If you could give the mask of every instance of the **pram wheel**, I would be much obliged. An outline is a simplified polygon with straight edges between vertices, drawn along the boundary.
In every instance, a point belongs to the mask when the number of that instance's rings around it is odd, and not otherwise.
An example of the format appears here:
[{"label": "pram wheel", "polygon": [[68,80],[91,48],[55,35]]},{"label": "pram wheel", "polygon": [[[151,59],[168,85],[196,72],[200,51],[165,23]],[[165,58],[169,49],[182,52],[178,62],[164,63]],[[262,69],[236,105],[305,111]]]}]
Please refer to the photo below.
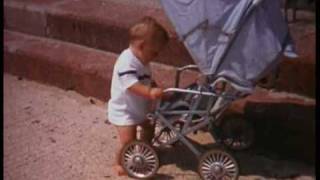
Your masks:
[{"label": "pram wheel", "polygon": [[159,167],[159,160],[157,155],[155,151],[152,147],[145,143],[140,141],[133,141],[125,146],[122,151],[121,156],[121,163],[124,168],[128,174],[130,176],[134,178],[144,179],[149,178],[155,175]]},{"label": "pram wheel", "polygon": [[[155,140],[160,143],[162,144],[166,144],[167,143],[171,140],[177,136],[176,133],[169,128],[168,127],[164,127],[159,121],[157,121],[155,127]],[[182,122],[177,122],[172,125],[176,128],[177,131],[181,131],[181,126],[182,128],[183,124]]]},{"label": "pram wheel", "polygon": [[253,144],[254,138],[254,130],[250,123],[244,119],[239,117],[238,117],[233,116],[228,118],[224,119],[221,125],[221,137],[222,141],[226,146],[232,150],[243,150],[248,148]]},{"label": "pram wheel", "polygon": [[239,169],[238,165],[236,161],[230,154],[226,152],[221,149],[214,149],[209,151],[202,155],[199,162],[198,171],[200,175],[203,180],[237,180],[239,175]]}]

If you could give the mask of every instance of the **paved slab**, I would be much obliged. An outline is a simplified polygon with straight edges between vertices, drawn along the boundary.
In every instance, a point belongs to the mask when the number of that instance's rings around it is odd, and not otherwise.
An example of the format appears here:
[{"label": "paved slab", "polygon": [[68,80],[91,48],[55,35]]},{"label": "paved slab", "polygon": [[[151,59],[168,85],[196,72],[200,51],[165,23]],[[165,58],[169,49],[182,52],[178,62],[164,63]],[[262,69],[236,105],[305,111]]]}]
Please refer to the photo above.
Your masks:
[{"label": "paved slab", "polygon": [[[106,117],[105,103],[96,99],[84,97],[73,91],[68,91],[19,78],[15,76],[4,74],[4,137],[4,180],[11,180],[23,179],[30,180],[81,180],[128,179],[124,177],[120,178],[115,176],[111,171],[111,167],[118,138],[114,127],[105,123]],[[239,160],[241,171],[240,180],[267,179],[300,179],[311,180],[315,179],[314,167],[306,164],[278,159],[274,160],[251,151],[234,154]],[[183,145],[162,152],[160,156],[162,164],[155,179],[199,179],[196,170],[197,162],[193,155]],[[206,137],[204,142],[210,143]]]}]

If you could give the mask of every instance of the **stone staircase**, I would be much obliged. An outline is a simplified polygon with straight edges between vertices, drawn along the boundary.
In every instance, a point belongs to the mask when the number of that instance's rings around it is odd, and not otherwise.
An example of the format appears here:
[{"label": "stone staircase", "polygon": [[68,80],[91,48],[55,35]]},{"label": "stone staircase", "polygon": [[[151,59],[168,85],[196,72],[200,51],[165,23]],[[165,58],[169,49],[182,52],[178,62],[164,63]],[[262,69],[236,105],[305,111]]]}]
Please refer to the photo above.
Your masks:
[{"label": "stone staircase", "polygon": [[[4,72],[44,83],[54,85],[67,90],[74,90],[86,96],[92,96],[107,102],[110,95],[110,87],[113,65],[119,53],[128,46],[128,28],[135,22],[144,16],[151,16],[155,18],[170,32],[174,32],[173,28],[164,13],[158,0],[4,0]],[[235,112],[248,113],[247,105],[255,101],[287,104],[288,114],[293,111],[290,104],[294,98],[293,104],[303,107],[311,107],[311,113],[314,111],[315,98],[315,36],[314,17],[306,11],[303,16],[307,19],[290,25],[290,26],[300,57],[294,60],[285,59],[280,65],[280,72],[279,77],[275,84],[275,89],[286,94],[280,97],[269,91],[259,89],[251,96],[236,102],[230,109]],[[165,87],[172,87],[175,75],[175,67],[193,63],[192,59],[182,44],[175,36],[171,36],[169,45],[157,59],[156,63],[152,63],[153,74],[156,80]],[[289,128],[294,127],[300,136],[296,138],[302,143],[305,138],[312,139],[315,135],[314,130],[299,128],[298,124],[302,121],[313,127],[314,117],[306,120],[302,118],[301,120],[293,120],[289,124],[286,120],[284,126]],[[182,86],[194,81],[197,73],[189,71],[184,74]],[[305,146],[313,151],[314,143],[308,142]],[[300,96],[292,98],[291,93]],[[300,112],[310,114],[310,110]],[[312,157],[307,159],[312,161]]]},{"label": "stone staircase", "polygon": [[[109,89],[113,64],[118,53],[128,46],[128,35],[127,30],[130,25],[146,15],[156,17],[158,21],[165,25],[167,29],[172,29],[161,8],[157,1],[136,1],[140,3],[134,3],[133,1],[123,0],[104,1],[100,0],[90,1],[67,0],[23,1],[9,0],[4,2],[5,46],[5,71],[21,75],[47,83],[53,84],[63,88],[76,90],[85,95],[97,97],[102,100],[108,99],[109,95]],[[177,39],[171,38],[169,46],[160,56],[154,65],[159,71],[164,70],[166,74],[174,75],[172,65],[179,66],[192,63],[192,61],[184,46]],[[92,80],[77,78],[67,80],[64,76],[68,77],[72,77],[72,68],[80,68],[74,63],[79,63],[83,68],[87,63],[95,66],[91,68],[98,73],[91,75]],[[35,59],[49,64],[43,65],[36,75],[32,69],[27,71],[22,69],[28,68],[29,60],[36,66]],[[172,86],[174,77],[169,80],[164,81],[164,85],[168,87]],[[20,49],[23,53],[24,60],[14,61],[19,54]],[[69,68],[56,70],[52,67],[56,65],[64,67],[70,66]],[[37,41],[35,49],[29,41]],[[56,64],[49,63],[48,56],[52,61],[57,60]],[[104,69],[95,70],[94,67],[104,67]],[[102,80],[101,77],[105,78],[101,83],[96,80]],[[62,75],[48,75],[49,73]],[[52,48],[52,43],[57,48]],[[94,55],[90,57],[89,52]],[[97,59],[96,55],[102,58]],[[99,84],[98,88],[94,83]],[[80,75],[74,75],[75,78]],[[107,54],[106,56],[100,54]],[[78,71],[82,73],[85,71]]]},{"label": "stone staircase", "polygon": [[[117,54],[122,50],[128,46],[128,27],[144,16],[150,16],[154,17],[166,27],[170,33],[174,31],[163,11],[158,0],[76,0],[29,0],[25,1],[19,0],[4,0],[4,26],[7,31],[19,32],[28,35],[33,35],[41,38],[58,40],[57,42],[67,42],[80,45],[89,48],[101,50]],[[309,23],[309,28],[304,24],[299,26],[295,25],[291,26],[292,33],[297,44],[299,53],[301,57],[294,61],[285,59],[280,66],[280,77],[276,84],[276,88],[280,90],[304,95],[311,97],[315,97],[315,70],[314,66],[315,56],[315,32],[314,23]],[[173,66],[180,66],[193,63],[192,59],[182,44],[176,38],[172,37],[168,46],[156,61],[160,63]],[[307,17],[309,21],[313,17]],[[290,79],[295,79],[292,83]]]}]

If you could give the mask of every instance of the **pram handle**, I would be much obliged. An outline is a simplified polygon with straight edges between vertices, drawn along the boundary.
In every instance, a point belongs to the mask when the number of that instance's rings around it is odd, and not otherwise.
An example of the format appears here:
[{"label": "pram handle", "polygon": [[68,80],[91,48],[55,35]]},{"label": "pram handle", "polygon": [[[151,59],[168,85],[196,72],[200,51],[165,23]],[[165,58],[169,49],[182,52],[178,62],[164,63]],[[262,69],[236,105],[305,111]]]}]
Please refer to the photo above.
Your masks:
[{"label": "pram handle", "polygon": [[176,69],[181,72],[188,69],[198,69],[198,66],[193,64],[188,64],[190,65],[183,66]]},{"label": "pram handle", "polygon": [[179,87],[180,77],[181,72],[182,72],[189,69],[194,69],[198,70],[198,66],[193,64],[189,64],[191,65],[187,65],[179,68],[178,67],[176,72],[175,87],[177,88]]},{"label": "pram handle", "polygon": [[163,91],[164,93],[175,92],[186,93],[195,94],[209,96],[222,97],[228,99],[234,99],[235,97],[230,95],[218,94],[210,92],[204,92],[193,90],[186,89],[174,88],[168,88]]}]

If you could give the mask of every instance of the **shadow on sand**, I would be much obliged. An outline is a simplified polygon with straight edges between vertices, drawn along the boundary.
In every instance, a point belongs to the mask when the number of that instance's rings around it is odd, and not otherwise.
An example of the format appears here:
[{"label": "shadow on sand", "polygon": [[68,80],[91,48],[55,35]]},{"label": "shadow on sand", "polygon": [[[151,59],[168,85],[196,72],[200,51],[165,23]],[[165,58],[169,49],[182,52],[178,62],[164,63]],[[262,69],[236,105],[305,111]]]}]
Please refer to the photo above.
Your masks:
[{"label": "shadow on sand", "polygon": [[[280,103],[247,103],[244,117],[253,122],[256,133],[256,142],[249,150],[234,152],[228,151],[236,158],[239,164],[241,176],[261,176],[265,178],[290,179],[301,176],[306,176],[315,177],[315,171],[313,162],[301,161],[301,158],[291,158],[304,155],[301,148],[308,154],[314,150],[309,148],[314,147],[313,141],[304,141],[304,138],[313,138],[313,134],[310,128],[314,128],[314,107],[305,106],[287,103],[282,104]],[[160,160],[160,166],[164,165],[173,164],[183,170],[189,170],[197,173],[198,163],[197,157],[182,143],[178,142],[177,144],[170,148],[157,149]],[[208,144],[200,146],[197,142],[189,139],[191,143],[205,151],[214,148],[214,144]],[[174,179],[173,177],[159,174],[155,179]],[[295,134],[293,134],[292,130],[295,130]],[[301,147],[301,143],[306,143]],[[301,141],[298,143],[291,142]],[[289,127],[287,123],[290,123]]]}]

